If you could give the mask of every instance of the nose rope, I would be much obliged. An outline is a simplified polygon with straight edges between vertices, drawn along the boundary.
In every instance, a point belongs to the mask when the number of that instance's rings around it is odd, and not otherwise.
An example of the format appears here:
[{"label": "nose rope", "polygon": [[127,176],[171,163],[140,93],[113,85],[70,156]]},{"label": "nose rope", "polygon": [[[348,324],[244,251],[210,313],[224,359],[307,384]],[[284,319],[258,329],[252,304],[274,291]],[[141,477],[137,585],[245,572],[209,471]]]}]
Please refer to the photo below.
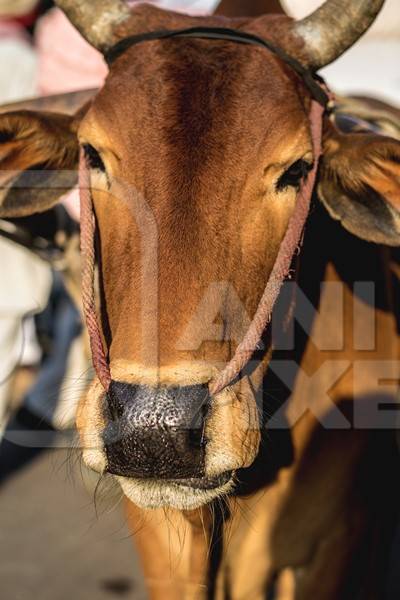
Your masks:
[{"label": "nose rope", "polygon": [[82,297],[84,314],[89,335],[93,365],[100,381],[105,390],[108,391],[111,384],[111,377],[109,363],[105,352],[96,310],[95,277],[95,240],[96,226],[93,202],[90,185],[90,171],[82,148],[80,156],[79,177],[81,215],[81,229],[82,283]]},{"label": "nose rope", "polygon": [[318,101],[312,100],[309,118],[313,145],[314,159],[314,165],[307,178],[302,184],[296,200],[296,206],[285,235],[280,247],[277,258],[253,320],[243,340],[237,348],[234,356],[222,372],[221,372],[209,383],[210,393],[214,395],[220,392],[239,376],[257,349],[267,326],[271,319],[273,309],[285,280],[288,276],[293,259],[297,249],[301,245],[304,228],[309,214],[312,196],[322,152],[322,139],[323,117],[325,109]]}]

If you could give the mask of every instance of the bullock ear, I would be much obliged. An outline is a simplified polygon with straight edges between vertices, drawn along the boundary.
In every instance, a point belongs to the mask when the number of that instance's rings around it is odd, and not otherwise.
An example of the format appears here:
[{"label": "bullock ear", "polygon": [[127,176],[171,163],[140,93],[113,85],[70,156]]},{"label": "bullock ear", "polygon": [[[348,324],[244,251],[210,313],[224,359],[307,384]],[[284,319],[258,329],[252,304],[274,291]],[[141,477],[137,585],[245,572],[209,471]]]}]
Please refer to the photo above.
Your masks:
[{"label": "bullock ear", "polygon": [[79,147],[76,132],[76,121],[74,117],[50,113],[43,113],[27,111],[0,114],[0,217],[20,217],[42,212],[47,210],[56,204],[61,196],[77,184],[77,167],[79,156]]},{"label": "bullock ear", "polygon": [[394,246],[400,246],[400,142],[391,138],[371,133],[342,134],[330,123],[329,123],[324,142],[324,149],[318,190],[320,198],[332,217],[340,221],[345,228],[353,234],[367,241]]}]

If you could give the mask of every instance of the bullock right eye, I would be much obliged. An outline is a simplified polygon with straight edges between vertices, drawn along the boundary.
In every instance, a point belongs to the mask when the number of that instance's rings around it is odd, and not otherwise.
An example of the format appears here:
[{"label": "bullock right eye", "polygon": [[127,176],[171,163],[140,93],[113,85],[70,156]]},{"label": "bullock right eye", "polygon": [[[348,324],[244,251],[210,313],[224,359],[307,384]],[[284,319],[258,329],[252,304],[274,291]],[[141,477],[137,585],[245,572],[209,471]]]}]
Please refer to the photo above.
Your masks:
[{"label": "bullock right eye", "polygon": [[12,141],[14,138],[15,137],[13,132],[4,130],[5,131],[0,131],[0,143],[6,143]]},{"label": "bullock right eye", "polygon": [[304,160],[299,160],[294,163],[291,166],[281,177],[277,183],[277,188],[279,191],[284,189],[288,187],[293,187],[297,188],[300,184],[303,179],[307,176],[308,172],[312,169],[312,165]]},{"label": "bullock right eye", "polygon": [[98,151],[94,147],[89,144],[84,144],[83,148],[87,161],[89,168],[95,170],[99,170],[105,173],[106,169],[103,161]]}]

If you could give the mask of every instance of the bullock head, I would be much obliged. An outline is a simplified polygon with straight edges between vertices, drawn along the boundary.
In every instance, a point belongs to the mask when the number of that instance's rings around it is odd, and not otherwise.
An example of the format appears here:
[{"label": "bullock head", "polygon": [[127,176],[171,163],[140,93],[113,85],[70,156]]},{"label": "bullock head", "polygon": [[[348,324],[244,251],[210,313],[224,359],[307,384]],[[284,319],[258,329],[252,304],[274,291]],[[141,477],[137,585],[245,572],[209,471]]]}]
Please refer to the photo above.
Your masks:
[{"label": "bullock head", "polygon": [[[79,141],[91,170],[91,189],[98,232],[99,282],[103,338],[107,347],[113,381],[108,395],[96,380],[82,404],[78,420],[86,462],[95,469],[117,475],[127,496],[141,506],[197,507],[231,490],[234,471],[252,465],[260,442],[260,418],[255,398],[267,368],[270,352],[242,379],[213,397],[208,384],[232,356],[255,313],[294,207],[299,187],[314,163],[308,116],[310,97],[302,81],[284,62],[266,50],[228,42],[193,39],[171,39],[143,43],[127,49],[112,65],[105,85],[84,115],[70,121],[49,115],[13,114],[1,117],[1,164],[4,169],[71,169],[77,159]],[[142,5],[130,10],[122,0],[58,0],[58,4],[90,43],[104,53],[121,39],[140,32],[208,25],[242,29],[272,41],[313,71],[333,61],[355,42],[372,23],[384,0],[329,0],[306,20],[295,22],[283,15],[231,19],[221,17],[193,18]],[[319,182],[320,196],[331,215],[354,234],[374,243],[399,244],[400,142],[370,134],[341,135],[326,118],[323,162]],[[25,210],[29,195],[14,194],[15,174],[7,180],[1,198],[4,214]],[[40,202],[54,202],[60,191],[45,199],[36,199],[35,210],[41,210]]]}]

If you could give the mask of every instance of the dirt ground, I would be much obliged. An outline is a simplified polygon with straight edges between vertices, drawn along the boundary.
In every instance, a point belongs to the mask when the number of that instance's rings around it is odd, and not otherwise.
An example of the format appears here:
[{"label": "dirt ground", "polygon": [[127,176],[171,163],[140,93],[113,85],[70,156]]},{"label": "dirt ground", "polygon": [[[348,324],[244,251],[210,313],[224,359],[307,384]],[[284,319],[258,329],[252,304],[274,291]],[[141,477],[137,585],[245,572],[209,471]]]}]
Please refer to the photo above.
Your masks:
[{"label": "dirt ground", "polygon": [[66,450],[52,450],[43,455],[0,487],[0,599],[5,600],[110,600],[114,598],[125,598],[131,600],[146,600],[137,559],[124,519],[122,504],[115,498],[107,502],[101,500],[101,490],[97,495],[97,516],[93,499],[93,486],[86,484],[86,490],[78,466],[68,466]]}]

